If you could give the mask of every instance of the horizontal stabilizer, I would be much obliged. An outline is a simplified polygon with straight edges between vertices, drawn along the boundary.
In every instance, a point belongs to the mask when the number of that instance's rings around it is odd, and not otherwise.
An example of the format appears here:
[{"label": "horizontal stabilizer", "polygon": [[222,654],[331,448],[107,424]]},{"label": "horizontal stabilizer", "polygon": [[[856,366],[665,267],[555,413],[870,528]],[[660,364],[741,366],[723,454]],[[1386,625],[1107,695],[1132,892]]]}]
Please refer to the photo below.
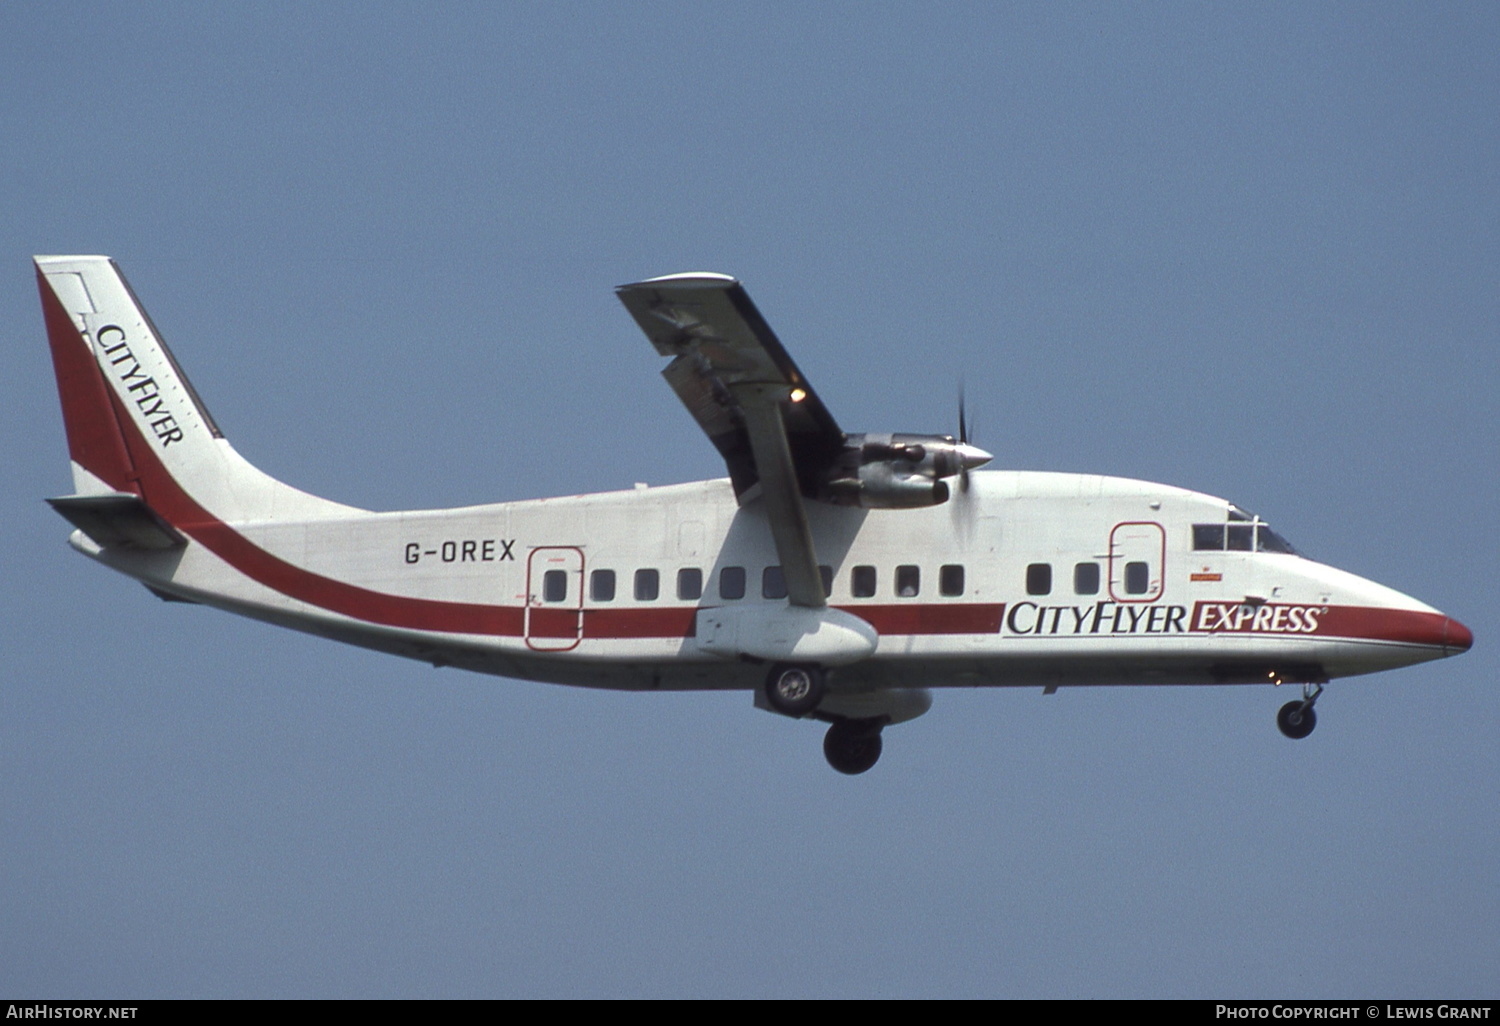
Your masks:
[{"label": "horizontal stabilizer", "polygon": [[47,499],[48,503],[67,520],[100,546],[147,550],[165,550],[186,545],[186,539],[148,506],[138,495],[127,493],[114,493],[101,495],[79,495]]},{"label": "horizontal stabilizer", "polygon": [[144,586],[155,596],[166,602],[193,604],[199,604],[194,600],[183,597],[149,584]]}]

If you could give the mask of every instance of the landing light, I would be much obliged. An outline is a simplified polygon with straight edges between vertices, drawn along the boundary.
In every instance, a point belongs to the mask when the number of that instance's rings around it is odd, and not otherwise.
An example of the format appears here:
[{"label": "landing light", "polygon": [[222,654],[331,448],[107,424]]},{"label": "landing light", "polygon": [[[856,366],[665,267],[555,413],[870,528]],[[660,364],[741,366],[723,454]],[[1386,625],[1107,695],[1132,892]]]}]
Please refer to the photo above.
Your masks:
[{"label": "landing light", "polygon": [[799,403],[804,401],[807,396],[807,391],[797,386],[791,390],[789,394],[790,401],[794,403]]}]

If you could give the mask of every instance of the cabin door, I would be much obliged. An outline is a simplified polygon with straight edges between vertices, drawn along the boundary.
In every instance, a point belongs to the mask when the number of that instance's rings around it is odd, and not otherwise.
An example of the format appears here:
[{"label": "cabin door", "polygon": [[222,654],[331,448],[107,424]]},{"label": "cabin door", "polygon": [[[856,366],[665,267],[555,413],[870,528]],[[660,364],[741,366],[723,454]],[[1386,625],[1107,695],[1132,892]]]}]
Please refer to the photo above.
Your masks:
[{"label": "cabin door", "polygon": [[1164,589],[1165,531],[1158,522],[1126,522],[1117,524],[1112,530],[1110,538],[1109,581],[1111,599],[1117,602],[1152,602],[1160,598]]},{"label": "cabin door", "polygon": [[527,580],[527,597],[524,631],[528,647],[538,651],[565,651],[575,648],[581,639],[584,559],[582,551],[574,547],[533,548],[528,559]]}]

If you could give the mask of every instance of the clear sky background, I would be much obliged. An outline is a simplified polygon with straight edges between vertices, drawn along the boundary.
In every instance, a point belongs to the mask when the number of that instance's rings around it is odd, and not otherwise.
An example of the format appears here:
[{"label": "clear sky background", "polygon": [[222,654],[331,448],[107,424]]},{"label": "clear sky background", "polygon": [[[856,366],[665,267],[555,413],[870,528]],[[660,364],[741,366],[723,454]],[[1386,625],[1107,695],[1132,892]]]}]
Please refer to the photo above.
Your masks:
[{"label": "clear sky background", "polygon": [[[0,409],[4,672],[0,688],[0,996],[1496,996],[1500,979],[1500,601],[1494,532],[1500,428],[1500,8],[1493,4],[141,4],[9,3],[0,8],[0,303],[9,381]],[[611,293],[616,283],[698,268],[738,275],[846,430],[951,431],[959,378],[994,466],[1124,474],[1220,494],[1262,514],[1306,553],[1417,596],[1468,624],[1478,640],[1465,657],[1331,685],[1314,736],[1294,744],[1273,725],[1287,688],[940,691],[930,715],[888,731],[882,763],[859,779],[833,773],[821,757],[821,728],[756,711],[747,693],[646,695],[593,692],[437,670],[156,598],[68,550],[68,528],[41,500],[70,491],[66,452],[29,255],[98,252],[117,258],[229,438],[255,464],[302,489],[368,508],[437,507],[723,476],[722,463],[658,375],[661,362]]]}]

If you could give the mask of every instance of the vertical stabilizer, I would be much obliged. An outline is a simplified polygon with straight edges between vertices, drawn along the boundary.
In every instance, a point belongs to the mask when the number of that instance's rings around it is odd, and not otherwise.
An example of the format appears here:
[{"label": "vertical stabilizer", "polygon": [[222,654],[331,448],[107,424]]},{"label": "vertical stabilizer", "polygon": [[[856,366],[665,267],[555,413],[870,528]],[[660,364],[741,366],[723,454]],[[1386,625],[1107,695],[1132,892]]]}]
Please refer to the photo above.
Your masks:
[{"label": "vertical stabilizer", "polygon": [[113,262],[106,257],[37,257],[39,287],[67,430],[76,493],[99,494],[106,491],[143,493],[140,447],[144,441],[184,484],[196,473],[222,471],[222,457],[213,443],[221,434]]},{"label": "vertical stabilizer", "polygon": [[327,516],[350,511],[275,481],[247,463],[230,447],[112,259],[102,256],[49,256],[35,258],[40,293],[66,427],[76,495],[83,496],[133,494],[171,521],[200,517],[205,512],[224,520]]}]

